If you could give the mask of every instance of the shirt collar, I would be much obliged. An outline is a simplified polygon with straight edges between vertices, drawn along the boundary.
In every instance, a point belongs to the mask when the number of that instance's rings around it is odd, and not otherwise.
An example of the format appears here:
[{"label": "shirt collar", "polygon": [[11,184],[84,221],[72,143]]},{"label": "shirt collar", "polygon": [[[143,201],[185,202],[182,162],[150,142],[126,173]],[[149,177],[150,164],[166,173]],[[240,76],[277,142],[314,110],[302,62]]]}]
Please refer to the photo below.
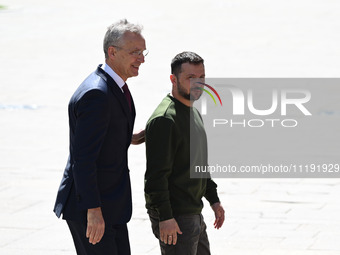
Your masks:
[{"label": "shirt collar", "polygon": [[105,71],[105,72],[111,76],[111,77],[116,83],[123,92],[122,88],[125,84],[124,80],[117,74],[114,71],[110,66],[105,63],[100,67]]}]

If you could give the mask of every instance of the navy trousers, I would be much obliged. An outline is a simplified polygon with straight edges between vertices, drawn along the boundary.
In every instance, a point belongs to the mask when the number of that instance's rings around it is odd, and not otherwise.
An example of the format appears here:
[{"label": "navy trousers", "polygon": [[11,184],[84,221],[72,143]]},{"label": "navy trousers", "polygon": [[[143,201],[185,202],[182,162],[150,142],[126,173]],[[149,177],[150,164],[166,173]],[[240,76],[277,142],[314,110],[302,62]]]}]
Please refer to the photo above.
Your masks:
[{"label": "navy trousers", "polygon": [[104,235],[100,242],[94,245],[90,244],[88,238],[86,238],[86,231],[87,225],[79,222],[67,220],[67,223],[71,232],[76,249],[77,255],[131,255],[129,242],[127,224],[113,225],[105,225],[105,230]]}]

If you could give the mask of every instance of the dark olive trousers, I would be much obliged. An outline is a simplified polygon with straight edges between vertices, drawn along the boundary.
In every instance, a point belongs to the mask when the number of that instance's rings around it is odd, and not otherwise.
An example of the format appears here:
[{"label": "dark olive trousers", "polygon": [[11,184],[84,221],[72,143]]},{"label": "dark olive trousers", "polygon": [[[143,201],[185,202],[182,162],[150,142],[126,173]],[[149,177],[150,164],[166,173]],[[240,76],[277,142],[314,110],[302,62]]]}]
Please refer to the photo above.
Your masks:
[{"label": "dark olive trousers", "polygon": [[178,225],[183,234],[177,234],[177,244],[173,245],[163,244],[165,243],[160,241],[159,226],[159,219],[157,213],[150,210],[148,211],[151,222],[152,228],[154,234],[159,240],[162,255],[177,255],[181,254],[186,255],[210,255],[209,240],[206,231],[206,225],[203,218],[202,214],[196,215],[189,215],[174,217]]}]

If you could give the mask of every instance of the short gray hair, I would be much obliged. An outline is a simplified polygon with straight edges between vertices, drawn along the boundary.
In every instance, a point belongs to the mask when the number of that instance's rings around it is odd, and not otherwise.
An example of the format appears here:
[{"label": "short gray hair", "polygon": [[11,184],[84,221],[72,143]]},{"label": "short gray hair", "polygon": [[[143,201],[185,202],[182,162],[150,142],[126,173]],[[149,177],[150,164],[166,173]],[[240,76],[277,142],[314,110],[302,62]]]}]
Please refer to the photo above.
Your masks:
[{"label": "short gray hair", "polygon": [[105,58],[108,58],[108,48],[111,46],[120,46],[120,41],[121,43],[122,38],[126,32],[132,32],[141,35],[141,32],[143,28],[142,26],[130,23],[125,19],[123,19],[108,27],[104,38],[103,47],[105,55]]}]

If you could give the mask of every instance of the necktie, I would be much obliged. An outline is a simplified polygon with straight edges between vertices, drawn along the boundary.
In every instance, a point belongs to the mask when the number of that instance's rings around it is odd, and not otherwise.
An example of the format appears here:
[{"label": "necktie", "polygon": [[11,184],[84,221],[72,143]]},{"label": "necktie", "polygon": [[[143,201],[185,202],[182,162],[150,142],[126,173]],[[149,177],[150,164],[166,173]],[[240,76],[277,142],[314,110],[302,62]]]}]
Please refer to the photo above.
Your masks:
[{"label": "necktie", "polygon": [[131,111],[132,111],[131,102],[131,96],[130,92],[126,83],[125,83],[123,87],[122,88],[124,92],[124,94],[127,100],[130,110]]}]

